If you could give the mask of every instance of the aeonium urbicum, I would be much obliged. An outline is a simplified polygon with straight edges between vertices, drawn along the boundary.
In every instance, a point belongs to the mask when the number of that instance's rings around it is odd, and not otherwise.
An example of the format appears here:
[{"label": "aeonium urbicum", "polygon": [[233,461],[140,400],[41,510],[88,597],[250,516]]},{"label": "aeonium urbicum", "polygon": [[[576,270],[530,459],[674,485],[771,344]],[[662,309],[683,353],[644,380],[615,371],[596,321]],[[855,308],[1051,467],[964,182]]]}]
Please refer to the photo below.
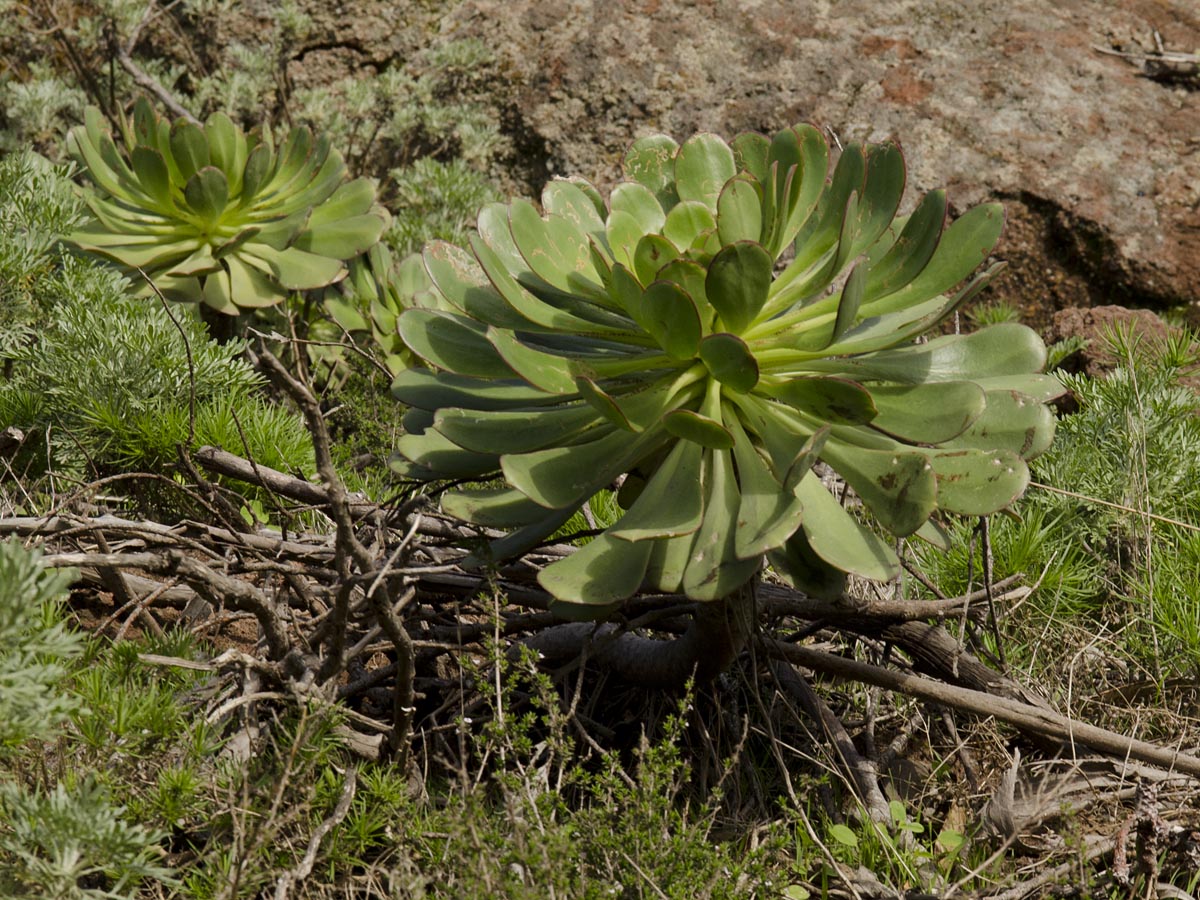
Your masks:
[{"label": "aeonium urbicum", "polygon": [[702,133],[679,145],[661,134],[634,142],[624,161],[625,178],[606,200],[587,182],[562,179],[546,186],[540,211],[525,199],[483,208],[469,250],[435,242],[423,254],[435,297],[401,315],[398,328],[407,345],[430,366],[399,373],[392,391],[409,409],[393,467],[406,476],[428,480],[503,477],[505,486],[455,489],[442,495],[442,509],[468,522],[513,530],[491,546],[497,559],[526,551],[549,536],[594,494],[624,474],[620,518],[578,551],[542,570],[539,582],[575,615],[600,615],[643,587],[708,601],[728,596],[757,574],[765,556],[781,574],[807,587],[836,585],[844,573],[888,580],[900,571],[893,547],[834,497],[813,468],[825,462],[857,495],[875,523],[893,534],[941,539],[934,512],[985,515],[1009,506],[1029,483],[1026,461],[1049,446],[1055,421],[1045,402],[1062,392],[1057,380],[1042,373],[1046,348],[1032,331],[1014,323],[913,343],[980,290],[1001,266],[979,270],[999,239],[1004,215],[999,204],[977,205],[948,225],[945,193],[927,193],[908,215],[897,216],[906,180],[903,159],[896,144],[847,145],[828,180],[829,150],[818,129],[802,124],[769,137],[743,133],[731,143]]},{"label": "aeonium urbicum", "polygon": [[[348,180],[345,161],[324,136],[315,137],[305,126],[291,129],[277,148],[267,128],[245,134],[224,113],[216,112],[202,125],[182,119],[172,122],[157,115],[147,100],[140,98],[129,121],[121,117],[116,141],[96,108],[86,110],[85,123],[68,134],[68,149],[94,183],[84,194],[93,218],[68,238],[80,248],[112,259],[134,276],[139,268],[168,298],[199,302],[231,316],[245,309],[275,305],[294,291],[325,287],[347,276],[346,262],[376,244],[389,216],[376,202],[375,186],[365,178]],[[137,278],[142,293],[151,291]]]}]

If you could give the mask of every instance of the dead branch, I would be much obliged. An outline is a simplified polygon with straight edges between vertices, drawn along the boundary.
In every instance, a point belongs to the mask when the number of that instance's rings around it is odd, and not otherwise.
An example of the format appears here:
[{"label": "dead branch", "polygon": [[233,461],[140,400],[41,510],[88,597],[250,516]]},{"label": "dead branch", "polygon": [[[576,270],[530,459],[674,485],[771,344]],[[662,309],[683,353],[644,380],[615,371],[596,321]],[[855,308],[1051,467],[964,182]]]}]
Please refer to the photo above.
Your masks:
[{"label": "dead branch", "polygon": [[768,655],[835,677],[867,683],[986,717],[990,716],[1030,733],[1049,736],[1073,749],[1080,745],[1120,757],[1128,757],[1200,779],[1200,759],[1175,750],[1128,737],[1062,715],[1046,708],[877,666],[807,647],[791,645],[776,640],[760,639],[760,646]]}]

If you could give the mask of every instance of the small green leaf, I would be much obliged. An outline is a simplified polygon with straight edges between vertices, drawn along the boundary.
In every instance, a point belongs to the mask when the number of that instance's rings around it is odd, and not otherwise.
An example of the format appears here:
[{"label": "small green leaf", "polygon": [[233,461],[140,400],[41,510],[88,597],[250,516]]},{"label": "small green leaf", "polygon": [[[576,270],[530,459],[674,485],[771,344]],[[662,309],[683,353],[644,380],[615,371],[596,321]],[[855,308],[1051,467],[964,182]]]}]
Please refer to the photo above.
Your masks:
[{"label": "small green leaf", "polygon": [[839,843],[847,847],[856,848],[858,845],[858,839],[854,832],[845,825],[840,823],[837,823],[830,826],[829,833],[832,838]]},{"label": "small green leaf", "polygon": [[770,256],[761,245],[747,240],[723,248],[711,261],[706,279],[706,296],[728,331],[739,335],[753,322],[765,303],[771,283],[773,264]]},{"label": "small green leaf", "polygon": [[699,344],[699,356],[712,376],[731,389],[743,393],[750,391],[759,381],[759,371],[757,361],[746,343],[738,336],[723,332],[708,335]]},{"label": "small green leaf", "polygon": [[707,448],[717,450],[728,450],[734,446],[734,437],[725,426],[713,419],[691,410],[683,409],[676,409],[665,415],[661,421],[669,433],[681,439],[693,442]]}]

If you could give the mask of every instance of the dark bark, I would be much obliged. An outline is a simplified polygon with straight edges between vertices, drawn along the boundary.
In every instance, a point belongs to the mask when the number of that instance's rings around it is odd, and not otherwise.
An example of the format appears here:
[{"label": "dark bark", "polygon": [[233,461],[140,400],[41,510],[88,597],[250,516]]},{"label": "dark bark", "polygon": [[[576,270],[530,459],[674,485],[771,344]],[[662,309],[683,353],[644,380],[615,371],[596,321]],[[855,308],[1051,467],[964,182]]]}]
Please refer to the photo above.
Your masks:
[{"label": "dark bark", "polygon": [[675,639],[659,640],[620,631],[618,626],[571,623],[549,628],[526,640],[525,645],[537,651],[551,664],[561,664],[584,657],[626,680],[649,687],[664,688],[681,687],[692,676],[699,685],[708,682],[727,669],[745,646],[754,625],[757,610],[755,578],[723,600],[697,603],[692,620],[684,634]]}]

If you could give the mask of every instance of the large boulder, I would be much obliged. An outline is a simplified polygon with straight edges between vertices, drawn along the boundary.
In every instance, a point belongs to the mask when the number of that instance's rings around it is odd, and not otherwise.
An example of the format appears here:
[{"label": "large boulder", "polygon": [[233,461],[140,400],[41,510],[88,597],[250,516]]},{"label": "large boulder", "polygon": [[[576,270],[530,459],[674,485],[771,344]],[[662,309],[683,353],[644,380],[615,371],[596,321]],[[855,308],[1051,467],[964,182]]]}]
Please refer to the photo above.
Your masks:
[{"label": "large boulder", "polygon": [[1166,50],[1193,52],[1200,46],[1200,7],[1192,0],[939,0],[664,0],[467,0],[445,13],[440,37],[478,37],[499,55],[504,78],[497,86],[529,183],[559,174],[579,174],[605,183],[617,179],[622,152],[632,137],[658,130],[682,137],[701,129],[730,136],[741,130],[769,131],[799,119],[818,123],[841,141],[900,137],[906,150],[912,193],[946,185],[957,208],[998,197],[1009,207],[1009,226],[1002,252],[1012,266],[993,291],[1041,322],[1057,307],[1111,303],[1159,307],[1200,301],[1200,84],[1186,64],[1170,73],[1106,51],[1155,51],[1155,28]]}]

